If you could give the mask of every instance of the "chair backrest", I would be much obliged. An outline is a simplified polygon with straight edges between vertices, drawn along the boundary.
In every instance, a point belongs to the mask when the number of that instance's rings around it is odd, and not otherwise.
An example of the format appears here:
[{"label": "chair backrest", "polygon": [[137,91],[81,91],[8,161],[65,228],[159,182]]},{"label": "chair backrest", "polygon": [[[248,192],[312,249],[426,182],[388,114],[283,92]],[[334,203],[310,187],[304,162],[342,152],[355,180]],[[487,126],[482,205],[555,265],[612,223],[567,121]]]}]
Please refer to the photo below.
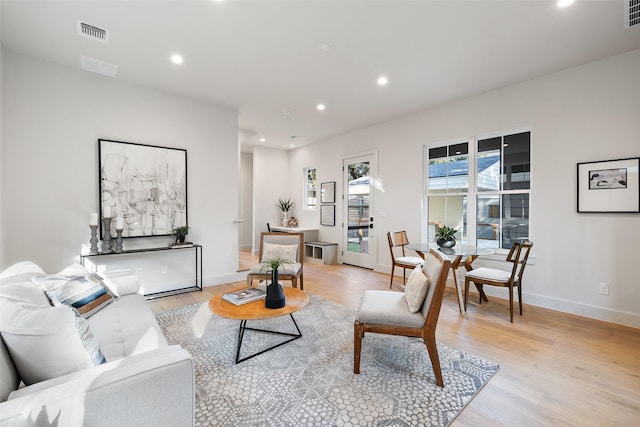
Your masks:
[{"label": "chair backrest", "polygon": [[423,327],[423,336],[428,331],[434,334],[437,323],[445,291],[450,265],[450,261],[442,254],[431,249],[426,256],[422,268],[423,273],[429,278],[429,286],[425,300],[421,309],[422,314],[425,318],[425,323]]},{"label": "chair backrest", "polygon": [[401,247],[402,251],[402,256],[405,256],[405,252],[404,247],[405,245],[409,244],[408,238],[406,232],[407,231],[399,231],[397,232],[388,232],[387,234],[390,251],[393,262],[395,262],[395,258],[394,247]]},{"label": "chair backrest", "polygon": [[260,237],[259,260],[263,262],[263,254],[264,244],[267,243],[279,245],[298,245],[296,256],[296,261],[302,264],[304,257],[304,233],[272,232],[262,232]]},{"label": "chair backrest", "polygon": [[533,242],[526,240],[514,241],[505,261],[513,263],[511,279],[515,281],[521,281],[530,252],[533,246]]}]

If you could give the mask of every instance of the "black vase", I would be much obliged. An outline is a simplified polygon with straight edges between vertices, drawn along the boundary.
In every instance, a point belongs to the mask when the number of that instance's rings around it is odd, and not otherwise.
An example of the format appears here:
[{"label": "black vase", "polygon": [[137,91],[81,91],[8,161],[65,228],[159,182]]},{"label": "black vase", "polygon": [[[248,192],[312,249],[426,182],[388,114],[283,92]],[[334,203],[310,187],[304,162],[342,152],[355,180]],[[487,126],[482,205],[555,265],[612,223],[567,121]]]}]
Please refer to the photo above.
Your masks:
[{"label": "black vase", "polygon": [[454,238],[448,239],[438,238],[436,242],[439,247],[444,248],[451,248],[455,246],[456,242]]},{"label": "black vase", "polygon": [[284,292],[282,287],[278,281],[278,270],[276,269],[272,271],[272,283],[267,286],[266,291],[265,306],[266,308],[275,309],[281,308],[285,306],[285,297]]}]

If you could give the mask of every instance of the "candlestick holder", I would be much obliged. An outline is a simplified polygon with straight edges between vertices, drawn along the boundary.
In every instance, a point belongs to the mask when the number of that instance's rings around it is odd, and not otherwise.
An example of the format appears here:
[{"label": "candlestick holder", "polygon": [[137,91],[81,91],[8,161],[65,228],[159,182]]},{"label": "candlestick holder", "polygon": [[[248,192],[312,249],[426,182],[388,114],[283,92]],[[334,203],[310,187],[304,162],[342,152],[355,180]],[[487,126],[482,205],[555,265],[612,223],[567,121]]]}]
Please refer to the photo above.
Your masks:
[{"label": "candlestick holder", "polygon": [[97,244],[98,242],[97,234],[97,230],[98,226],[96,225],[90,225],[91,232],[90,245],[91,243],[89,255],[95,255],[99,253]]},{"label": "candlestick holder", "polygon": [[123,251],[123,240],[122,235],[123,229],[116,229],[117,237],[116,236],[115,249],[115,253],[122,253]]},{"label": "candlestick holder", "polygon": [[104,235],[103,239],[102,248],[102,253],[107,254],[112,253],[111,229],[111,218],[103,218]]}]

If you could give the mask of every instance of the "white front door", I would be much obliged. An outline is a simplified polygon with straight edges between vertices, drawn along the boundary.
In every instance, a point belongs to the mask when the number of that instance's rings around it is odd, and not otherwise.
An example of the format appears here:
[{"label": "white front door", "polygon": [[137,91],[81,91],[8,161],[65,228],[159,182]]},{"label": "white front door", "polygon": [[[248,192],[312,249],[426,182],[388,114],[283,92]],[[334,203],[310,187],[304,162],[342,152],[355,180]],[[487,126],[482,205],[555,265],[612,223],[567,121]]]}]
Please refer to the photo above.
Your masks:
[{"label": "white front door", "polygon": [[344,197],[343,226],[343,263],[373,269],[376,253],[376,247],[374,239],[373,207],[374,199],[373,185],[376,175],[376,158],[374,154],[343,159],[343,193]]}]

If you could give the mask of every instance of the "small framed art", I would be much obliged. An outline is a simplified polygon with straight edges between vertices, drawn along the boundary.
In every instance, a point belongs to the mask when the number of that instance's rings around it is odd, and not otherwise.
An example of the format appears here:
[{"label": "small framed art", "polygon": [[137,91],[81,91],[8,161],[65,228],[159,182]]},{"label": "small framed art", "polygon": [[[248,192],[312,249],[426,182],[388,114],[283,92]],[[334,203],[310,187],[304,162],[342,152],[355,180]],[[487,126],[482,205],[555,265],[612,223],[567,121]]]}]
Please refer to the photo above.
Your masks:
[{"label": "small framed art", "polygon": [[639,179],[640,157],[622,159],[577,163],[577,212],[582,213],[640,213],[640,184]]}]

